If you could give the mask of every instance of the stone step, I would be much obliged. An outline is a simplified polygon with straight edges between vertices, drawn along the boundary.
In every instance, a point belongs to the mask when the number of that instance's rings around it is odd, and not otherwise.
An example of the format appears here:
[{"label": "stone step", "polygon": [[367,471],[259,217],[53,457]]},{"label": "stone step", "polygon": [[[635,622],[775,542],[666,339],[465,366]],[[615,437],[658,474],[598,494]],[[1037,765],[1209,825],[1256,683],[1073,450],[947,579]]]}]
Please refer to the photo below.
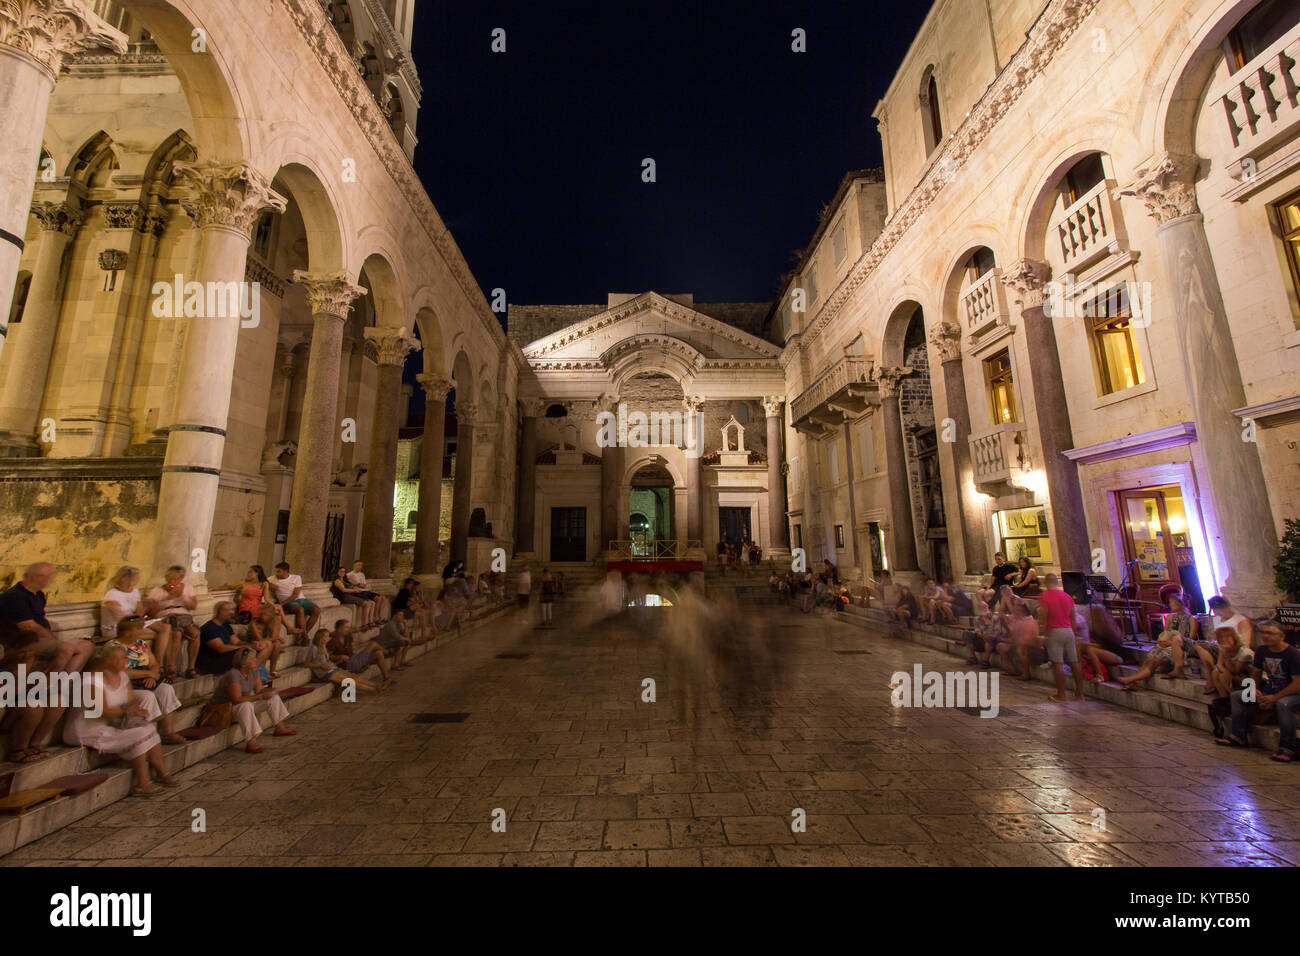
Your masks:
[{"label": "stone step", "polygon": [[[58,797],[20,815],[0,815],[0,857],[130,795],[132,772],[127,764],[112,757],[96,754],[84,748],[59,745],[49,759],[20,768],[25,780],[21,782],[16,774],[11,792],[39,787],[42,782],[89,769],[104,769],[110,778],[98,787],[73,797]],[[220,733],[181,745],[163,745],[163,756],[168,772],[173,775],[227,748],[244,742],[243,731],[236,723]],[[487,626],[510,607],[503,604],[476,618],[461,629],[454,628],[407,652],[410,662],[477,629]],[[313,685],[310,693],[284,701],[291,718],[334,697],[335,685],[329,683]],[[281,679],[276,681],[276,687],[303,686],[310,680],[310,670],[303,665],[285,666],[289,648],[281,659]],[[177,712],[176,729],[194,725],[202,708],[201,703]],[[182,684],[201,686],[207,680],[214,687],[215,678],[200,678],[195,681],[177,682],[178,696],[185,700],[179,689]],[[372,665],[362,676],[372,680],[379,677],[378,668]],[[258,715],[264,729],[270,726],[267,713]],[[305,657],[306,647],[298,646],[296,662]]]}]

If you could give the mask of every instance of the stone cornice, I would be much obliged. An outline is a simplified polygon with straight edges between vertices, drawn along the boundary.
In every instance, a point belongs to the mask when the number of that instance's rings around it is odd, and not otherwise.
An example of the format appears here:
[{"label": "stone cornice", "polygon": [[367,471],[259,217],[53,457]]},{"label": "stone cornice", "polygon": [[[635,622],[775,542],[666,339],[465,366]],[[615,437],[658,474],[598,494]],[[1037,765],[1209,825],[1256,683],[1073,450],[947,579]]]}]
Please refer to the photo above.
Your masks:
[{"label": "stone cornice", "polygon": [[390,18],[376,0],[364,0],[365,6],[379,33],[390,50],[391,56],[409,85],[418,103],[422,99],[423,89],[413,62],[403,45],[403,42]]},{"label": "stone cornice", "polygon": [[106,47],[119,55],[126,54],[128,46],[126,36],[95,14],[91,4],[85,0],[0,0],[0,46],[12,47],[30,56],[53,81],[62,69],[65,59],[86,50]]},{"label": "stone cornice", "polygon": [[924,175],[890,217],[881,233],[829,295],[821,311],[805,331],[806,344],[814,341],[933,203],[935,199],[1020,98],[1031,83],[1047,66],[1098,4],[1099,0],[1052,0],[1030,32],[1027,39],[938,152]]},{"label": "stone cornice", "polygon": [[386,117],[358,72],[349,52],[316,0],[279,0],[315,55],[318,61],[396,185],[405,198],[472,307],[477,311],[482,325],[499,345],[507,338],[456,244],[395,137]]},{"label": "stone cornice", "polygon": [[1163,450],[1196,441],[1197,434],[1194,423],[1184,422],[1137,434],[1133,434],[1087,446],[1079,447],[1063,451],[1065,457],[1077,463],[1091,463]]},{"label": "stone cornice", "polygon": [[682,322],[689,327],[698,328],[759,353],[768,355],[775,360],[782,350],[773,344],[674,301],[654,292],[646,292],[616,307],[597,314],[542,338],[524,348],[523,353],[531,361],[580,341],[619,322],[650,311],[655,311]]}]

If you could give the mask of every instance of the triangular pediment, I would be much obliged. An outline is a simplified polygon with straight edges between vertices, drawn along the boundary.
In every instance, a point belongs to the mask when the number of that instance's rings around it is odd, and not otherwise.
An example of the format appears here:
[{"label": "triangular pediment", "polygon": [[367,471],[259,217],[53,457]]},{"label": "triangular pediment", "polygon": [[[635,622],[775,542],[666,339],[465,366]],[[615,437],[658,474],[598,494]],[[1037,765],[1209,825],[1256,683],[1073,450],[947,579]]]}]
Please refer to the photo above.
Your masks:
[{"label": "triangular pediment", "polygon": [[716,362],[775,362],[780,354],[780,347],[654,292],[646,292],[634,298],[568,326],[523,347],[524,356],[532,363],[587,363],[608,365],[624,355],[641,347],[667,349],[680,354],[688,363],[700,366]]}]

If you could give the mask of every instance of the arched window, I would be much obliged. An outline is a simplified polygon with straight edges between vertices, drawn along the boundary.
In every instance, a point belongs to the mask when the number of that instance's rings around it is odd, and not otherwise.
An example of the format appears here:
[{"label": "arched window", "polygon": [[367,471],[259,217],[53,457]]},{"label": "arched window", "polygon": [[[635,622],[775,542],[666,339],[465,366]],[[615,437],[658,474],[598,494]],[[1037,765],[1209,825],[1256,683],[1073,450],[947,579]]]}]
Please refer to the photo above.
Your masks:
[{"label": "arched window", "polygon": [[930,66],[925,71],[920,92],[920,98],[924,131],[926,156],[932,153],[943,141],[943,126],[940,107],[939,92],[934,67]]},{"label": "arched window", "polygon": [[21,323],[28,295],[32,276],[30,272],[19,272],[8,321],[9,325]]},{"label": "arched window", "polygon": [[1077,161],[1065,175],[1061,182],[1061,188],[1067,207],[1072,205],[1086,194],[1105,180],[1106,176],[1101,153],[1092,153]]},{"label": "arched window", "polygon": [[557,403],[548,406],[545,412],[545,417],[550,418],[563,418],[568,416],[568,411],[565,405]]},{"label": "arched window", "polygon": [[1230,74],[1238,72],[1276,42],[1294,25],[1296,16],[1294,0],[1263,0],[1241,19],[1225,39],[1223,47]]}]

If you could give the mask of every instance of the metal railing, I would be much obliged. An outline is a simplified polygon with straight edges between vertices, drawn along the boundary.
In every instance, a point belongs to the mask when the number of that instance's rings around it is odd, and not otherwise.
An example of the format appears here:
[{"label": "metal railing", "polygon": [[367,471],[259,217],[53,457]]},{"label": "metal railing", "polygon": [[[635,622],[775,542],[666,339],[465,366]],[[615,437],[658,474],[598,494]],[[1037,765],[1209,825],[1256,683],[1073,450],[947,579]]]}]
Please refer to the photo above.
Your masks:
[{"label": "metal railing", "polygon": [[634,539],[612,541],[609,549],[617,560],[646,561],[679,560],[685,559],[689,550],[702,550],[702,541],[686,539]]}]

